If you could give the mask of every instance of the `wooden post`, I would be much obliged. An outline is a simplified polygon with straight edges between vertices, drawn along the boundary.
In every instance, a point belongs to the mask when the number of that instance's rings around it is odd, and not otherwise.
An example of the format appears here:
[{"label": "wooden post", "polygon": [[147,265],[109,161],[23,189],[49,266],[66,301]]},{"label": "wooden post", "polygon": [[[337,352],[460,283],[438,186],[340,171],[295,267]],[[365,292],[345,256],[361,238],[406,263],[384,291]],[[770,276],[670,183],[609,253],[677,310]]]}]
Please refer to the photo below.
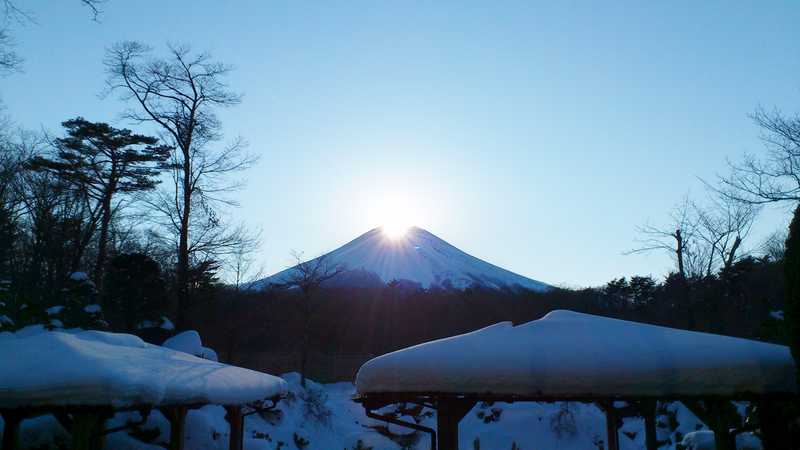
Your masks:
[{"label": "wooden post", "polygon": [[19,428],[22,419],[20,415],[11,413],[4,413],[2,415],[4,423],[2,446],[2,450],[13,450],[18,448]]},{"label": "wooden post", "polygon": [[619,450],[618,425],[616,412],[613,405],[613,401],[601,402],[601,408],[605,410],[606,416],[607,444],[607,450]]},{"label": "wooden post", "polygon": [[657,401],[653,400],[645,400],[640,403],[642,415],[644,419],[645,429],[645,441],[647,450],[658,450],[658,446],[656,426],[656,419]]},{"label": "wooden post", "polygon": [[455,400],[439,400],[437,403],[437,428],[438,450],[459,450],[458,435],[458,427],[460,420],[474,407],[474,402],[465,400],[453,399]]},{"label": "wooden post", "polygon": [[708,411],[710,415],[710,423],[706,424],[714,431],[716,448],[718,450],[736,450],[735,436],[730,431],[731,428],[735,427],[739,418],[738,413],[730,401],[713,399],[706,401]]},{"label": "wooden post", "polygon": [[243,450],[243,442],[244,420],[240,406],[235,405],[233,406],[225,406],[226,414],[226,419],[230,425],[229,442],[229,450]]},{"label": "wooden post", "polygon": [[73,419],[71,432],[72,438],[71,450],[102,450],[104,442],[104,436],[103,429],[105,421],[105,416],[96,412],[80,412],[73,415]]},{"label": "wooden post", "polygon": [[179,406],[175,407],[162,409],[162,413],[166,416],[170,423],[170,437],[169,450],[183,450],[185,438],[185,420],[188,409],[184,406]]}]

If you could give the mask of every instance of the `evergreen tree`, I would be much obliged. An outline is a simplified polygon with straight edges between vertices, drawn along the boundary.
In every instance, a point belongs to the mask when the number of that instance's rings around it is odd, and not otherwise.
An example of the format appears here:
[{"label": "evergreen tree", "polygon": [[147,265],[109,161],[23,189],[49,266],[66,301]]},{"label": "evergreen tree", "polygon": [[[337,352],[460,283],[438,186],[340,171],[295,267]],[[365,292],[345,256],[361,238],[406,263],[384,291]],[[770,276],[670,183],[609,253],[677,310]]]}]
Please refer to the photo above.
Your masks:
[{"label": "evergreen tree", "polygon": [[107,269],[107,280],[105,292],[105,301],[106,309],[113,324],[127,332],[132,332],[144,323],[160,323],[162,315],[167,307],[167,300],[166,284],[162,277],[159,264],[148,256],[140,253],[120,254],[111,260]]},{"label": "evergreen tree", "polygon": [[[786,304],[785,317],[786,323],[789,329],[789,345],[795,360],[800,368],[800,322],[800,277],[800,205],[795,210],[794,215],[789,228],[789,232],[786,243],[784,266],[786,285]],[[798,382],[800,385],[800,371],[798,374]]]},{"label": "evergreen tree", "polygon": [[62,123],[68,135],[55,141],[57,151],[53,158],[37,157],[32,160],[31,167],[36,170],[51,172],[71,186],[75,195],[87,198],[91,204],[87,221],[80,234],[81,249],[86,247],[95,233],[99,231],[94,277],[97,287],[101,288],[106,257],[110,225],[116,206],[115,195],[119,193],[133,193],[152,189],[159,183],[157,178],[170,155],[171,147],[158,144],[158,138],[133,133],[127,129],[117,129],[105,123],[94,123],[79,117]]},{"label": "evergreen tree", "polygon": [[84,272],[75,272],[70,275],[62,292],[62,298],[63,308],[59,308],[57,312],[51,315],[50,326],[54,328],[68,328],[101,329],[107,328],[107,324],[102,316],[102,311],[98,301],[97,291],[94,284]]}]

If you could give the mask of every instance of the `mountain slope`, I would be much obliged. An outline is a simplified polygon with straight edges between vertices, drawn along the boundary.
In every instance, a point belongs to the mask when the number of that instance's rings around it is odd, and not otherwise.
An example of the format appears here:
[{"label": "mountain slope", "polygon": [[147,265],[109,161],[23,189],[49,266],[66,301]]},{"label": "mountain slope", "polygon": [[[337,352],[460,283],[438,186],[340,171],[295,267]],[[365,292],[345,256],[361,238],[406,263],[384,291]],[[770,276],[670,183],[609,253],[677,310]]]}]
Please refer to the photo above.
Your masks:
[{"label": "mountain slope", "polygon": [[[424,289],[433,286],[463,288],[475,285],[490,288],[524,288],[539,291],[551,289],[549,285],[511,272],[469,255],[427,231],[413,226],[400,238],[389,238],[380,227],[371,230],[339,248],[321,257],[329,267],[338,266],[347,270],[338,277],[341,284],[354,284],[370,275],[384,283],[394,280],[405,280],[420,284]],[[290,268],[252,284],[255,289],[263,289],[272,284],[285,283],[295,272],[296,268]]]}]

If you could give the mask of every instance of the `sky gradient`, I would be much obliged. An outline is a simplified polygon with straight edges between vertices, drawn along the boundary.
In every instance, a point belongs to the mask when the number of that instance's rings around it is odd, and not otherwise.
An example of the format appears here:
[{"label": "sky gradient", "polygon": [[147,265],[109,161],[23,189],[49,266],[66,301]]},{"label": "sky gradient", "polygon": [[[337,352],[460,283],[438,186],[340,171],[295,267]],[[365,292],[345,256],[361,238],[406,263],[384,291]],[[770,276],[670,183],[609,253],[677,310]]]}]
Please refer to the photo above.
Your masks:
[{"label": "sky gradient", "polygon": [[[664,223],[672,206],[688,192],[701,197],[703,179],[725,171],[726,159],[761,150],[757,129],[747,116],[757,105],[800,113],[800,7],[791,2],[772,2],[767,6],[753,2],[618,2],[601,6],[595,2],[329,2],[319,3],[243,1],[107,1],[97,24],[77,0],[24,1],[38,23],[13,27],[18,52],[26,58],[24,73],[0,79],[0,93],[8,114],[22,127],[60,132],[59,123],[77,115],[130,127],[118,117],[125,105],[114,97],[100,98],[105,76],[102,61],[105,48],[120,40],[140,40],[162,51],[166,42],[187,43],[237,67],[228,84],[244,95],[242,104],[221,114],[227,137],[244,136],[262,161],[243,176],[249,183],[237,196],[242,206],[234,215],[264,232],[260,258],[268,274],[290,265],[292,249],[314,256],[335,248],[378,225],[390,205],[402,204],[413,222],[472,255],[515,272],[551,284],[586,286],[633,274],[663,275],[671,263],[666,255],[622,255],[635,245],[635,225]],[[789,222],[785,209],[765,213],[749,246],[757,246],[759,237]]]}]

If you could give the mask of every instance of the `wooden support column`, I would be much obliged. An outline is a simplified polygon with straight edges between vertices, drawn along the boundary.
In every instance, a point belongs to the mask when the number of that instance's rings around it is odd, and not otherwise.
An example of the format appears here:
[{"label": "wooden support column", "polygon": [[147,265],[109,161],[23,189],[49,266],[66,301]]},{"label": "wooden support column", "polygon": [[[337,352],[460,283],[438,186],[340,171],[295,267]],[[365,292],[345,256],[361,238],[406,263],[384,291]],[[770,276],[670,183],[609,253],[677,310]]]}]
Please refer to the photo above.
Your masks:
[{"label": "wooden support column", "polygon": [[230,425],[229,442],[229,450],[243,450],[244,417],[243,417],[241,408],[238,404],[233,406],[225,406],[226,414],[226,419]]},{"label": "wooden support column", "polygon": [[449,399],[447,400],[439,400],[437,403],[437,426],[438,450],[459,450],[458,435],[458,426],[461,419],[473,408],[475,403],[471,401],[456,399]]},{"label": "wooden support column", "polygon": [[736,450],[735,441],[735,437],[730,431],[730,429],[736,427],[741,419],[734,405],[729,400],[712,399],[708,399],[701,401],[691,399],[687,400],[681,400],[683,404],[715,433],[715,438],[716,450]]},{"label": "wooden support column", "polygon": [[607,441],[606,450],[619,450],[618,423],[617,415],[613,405],[613,401],[608,401],[600,403],[601,408],[606,412],[606,421]]},{"label": "wooden support column", "polygon": [[769,450],[777,450],[783,448],[800,448],[800,441],[795,441],[790,429],[791,421],[792,399],[787,400],[767,399],[766,398],[756,402],[756,414],[761,430],[761,438],[764,449]]},{"label": "wooden support column", "polygon": [[736,450],[735,437],[730,431],[733,427],[737,426],[740,419],[738,413],[733,405],[730,401],[713,399],[706,401],[708,411],[710,415],[710,423],[706,424],[714,431],[716,447],[717,450]]},{"label": "wooden support column", "polygon": [[185,438],[185,419],[188,411],[187,407],[181,406],[176,407],[162,408],[161,411],[166,417],[170,423],[170,435],[169,450],[183,450]]},{"label": "wooden support column", "polygon": [[73,414],[73,418],[71,431],[72,439],[71,450],[102,450],[105,436],[103,432],[106,415],[96,412],[81,412]]},{"label": "wooden support column", "polygon": [[20,415],[12,413],[3,413],[2,415],[4,423],[2,445],[1,450],[14,450],[18,448],[19,428],[22,418]]},{"label": "wooden support column", "polygon": [[641,413],[644,419],[645,431],[645,441],[647,450],[658,450],[658,446],[656,426],[656,419],[657,401],[653,400],[645,400],[640,403]]}]

